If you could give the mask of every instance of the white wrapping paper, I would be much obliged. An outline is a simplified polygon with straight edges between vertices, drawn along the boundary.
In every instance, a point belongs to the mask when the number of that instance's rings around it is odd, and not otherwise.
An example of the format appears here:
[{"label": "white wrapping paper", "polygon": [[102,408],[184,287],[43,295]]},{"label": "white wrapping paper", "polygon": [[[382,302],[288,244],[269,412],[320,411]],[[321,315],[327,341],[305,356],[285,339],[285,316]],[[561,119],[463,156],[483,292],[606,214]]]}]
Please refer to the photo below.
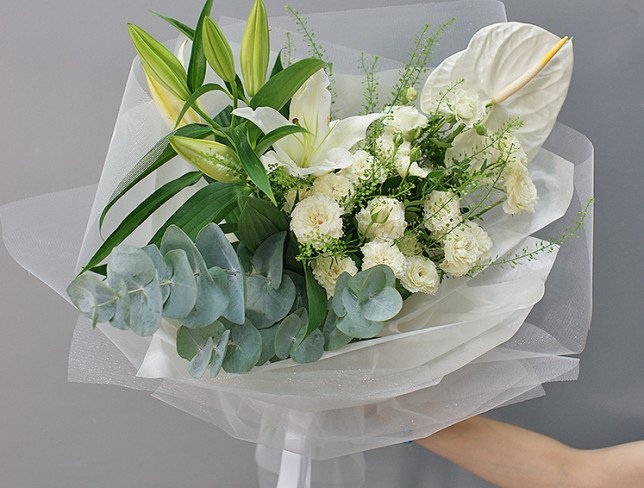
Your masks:
[{"label": "white wrapping paper", "polygon": [[[515,268],[491,269],[475,279],[446,280],[437,297],[415,296],[406,301],[401,315],[389,323],[383,337],[350,345],[310,365],[297,365],[289,360],[260,367],[245,375],[222,374],[215,379],[193,380],[187,373],[187,363],[175,355],[173,327],[167,324],[151,339],[102,325],[94,332],[85,319],[79,319],[70,354],[69,381],[113,384],[151,391],[155,397],[217,426],[232,436],[258,444],[257,461],[266,487],[359,486],[364,476],[363,451],[424,437],[451,424],[499,406],[540,395],[543,382],[576,379],[578,360],[567,355],[581,352],[590,322],[591,307],[592,213],[582,232],[559,250]],[[117,184],[148,149],[168,132],[147,93],[140,65],[134,61],[99,186],[80,188],[18,202],[0,208],[4,242],[16,261],[63,296],[65,287],[101,242],[97,229],[97,217]],[[362,83],[355,70],[360,50],[382,56],[381,88],[384,96],[414,36],[426,21],[435,25],[453,16],[457,20],[435,53],[434,64],[466,46],[471,35],[482,26],[506,19],[502,3],[482,0],[370,9],[307,16],[334,63],[336,102],[334,108],[339,114],[359,111]],[[584,136],[558,123],[529,168],[541,196],[535,215],[509,216],[500,211],[491,213],[483,224],[496,244],[491,253],[501,255],[538,243],[540,238],[559,235],[572,224],[592,194],[593,147]],[[111,211],[106,227],[108,231],[158,185],[186,171],[187,166],[177,158],[157,174],[146,179]],[[127,241],[143,245],[174,206],[170,203]],[[273,45],[279,47],[286,28],[294,31],[285,18],[271,19]],[[242,30],[236,19],[220,19],[230,40],[239,41]],[[216,95],[206,102],[212,112],[225,105]],[[295,36],[298,56],[307,55]]]}]

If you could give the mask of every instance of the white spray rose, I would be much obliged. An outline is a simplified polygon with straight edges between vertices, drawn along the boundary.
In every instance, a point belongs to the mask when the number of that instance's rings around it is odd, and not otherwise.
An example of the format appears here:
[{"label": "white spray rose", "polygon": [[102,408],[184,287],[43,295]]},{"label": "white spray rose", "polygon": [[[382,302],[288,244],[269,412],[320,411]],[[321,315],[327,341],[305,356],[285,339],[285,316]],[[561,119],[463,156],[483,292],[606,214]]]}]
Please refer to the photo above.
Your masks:
[{"label": "white spray rose", "polygon": [[407,226],[405,219],[405,209],[403,203],[395,199],[389,197],[379,196],[370,201],[366,208],[362,209],[356,216],[356,220],[358,225],[358,231],[369,240],[380,239],[398,239],[402,236]]},{"label": "white spray rose", "polygon": [[460,210],[460,201],[457,195],[450,191],[436,191],[431,192],[427,197],[424,203],[424,226],[432,232],[440,234],[449,230],[463,219]]},{"label": "white spray rose", "polygon": [[348,197],[354,192],[354,184],[345,176],[334,173],[329,173],[316,178],[313,183],[313,193],[328,196],[339,202],[343,199]]},{"label": "white spray rose", "polygon": [[338,204],[333,198],[323,195],[314,195],[300,201],[295,207],[291,215],[291,229],[294,233],[298,241],[303,244],[310,243],[317,247],[322,246],[332,238],[339,238],[343,236],[342,217],[342,211]]},{"label": "white spray rose", "polygon": [[353,155],[353,164],[347,168],[341,170],[339,174],[348,178],[352,183],[357,184],[366,180],[373,178],[375,182],[381,183],[385,181],[386,177],[386,171],[378,165],[376,159],[370,154],[363,150],[357,150]]},{"label": "white spray rose", "polygon": [[528,163],[528,159],[527,155],[523,149],[520,142],[515,135],[511,133],[508,133],[498,142],[497,147],[501,157],[509,162],[516,162],[526,167]]},{"label": "white spray rose", "polygon": [[457,277],[466,275],[471,269],[485,261],[488,257],[493,243],[487,233],[480,226],[473,222],[469,221],[464,223],[448,234],[444,242],[444,259],[440,266],[442,270],[452,276]]},{"label": "white spray rose", "polygon": [[474,129],[470,129],[463,132],[455,137],[450,148],[445,152],[445,163],[447,167],[471,157],[470,164],[471,171],[479,171],[485,161],[490,165],[496,163],[502,155],[500,151],[492,145],[492,141],[486,136],[479,135]]},{"label": "white spray rose", "polygon": [[507,163],[503,175],[503,187],[507,194],[507,200],[503,203],[503,208],[505,212],[512,215],[520,213],[534,213],[538,198],[537,190],[530,176],[526,167],[520,162],[515,160]]},{"label": "white spray rose", "polygon": [[411,145],[409,142],[405,141],[398,149],[394,158],[394,164],[398,173],[401,177],[410,176],[414,176],[422,178],[426,178],[429,173],[425,168],[421,168],[416,161],[412,162],[410,157],[411,149]]},{"label": "white spray rose", "polygon": [[398,106],[388,107],[384,112],[389,112],[389,116],[383,120],[383,124],[396,131],[403,133],[403,135],[407,135],[416,129],[421,128],[426,126],[428,122],[428,118],[417,110],[415,107],[406,105],[407,106]]},{"label": "white spray rose", "polygon": [[285,202],[283,208],[285,212],[290,213],[293,209],[295,205],[296,201],[300,201],[312,195],[311,188],[292,188],[285,194]]},{"label": "white spray rose", "polygon": [[404,272],[401,278],[401,282],[405,289],[413,293],[436,294],[440,281],[438,272],[434,263],[429,258],[422,256],[413,256],[407,258],[405,263]]},{"label": "white spray rose", "polygon": [[354,275],[358,272],[358,268],[352,259],[348,257],[319,257],[315,259],[312,270],[314,276],[317,282],[326,290],[328,299],[333,296],[338,278],[344,272]]},{"label": "white spray rose", "polygon": [[406,259],[400,250],[391,241],[375,240],[362,245],[361,249],[363,256],[363,260],[362,269],[365,270],[380,265],[386,265],[391,269],[396,277],[400,279],[403,276]]}]

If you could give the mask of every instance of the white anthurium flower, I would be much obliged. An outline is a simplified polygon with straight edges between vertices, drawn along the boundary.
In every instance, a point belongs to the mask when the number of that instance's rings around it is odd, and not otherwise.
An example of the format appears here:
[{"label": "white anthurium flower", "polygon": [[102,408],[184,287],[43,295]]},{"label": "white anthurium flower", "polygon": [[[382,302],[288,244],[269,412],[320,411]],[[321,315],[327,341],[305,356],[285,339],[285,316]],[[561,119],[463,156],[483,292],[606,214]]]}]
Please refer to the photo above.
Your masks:
[{"label": "white anthurium flower", "polygon": [[466,50],[457,53],[444,60],[429,76],[420,98],[421,109],[429,114],[443,92],[460,82],[472,89],[490,105],[485,124],[490,130],[496,130],[511,118],[520,118],[525,124],[514,132],[530,159],[534,157],[552,129],[567,93],[573,69],[573,51],[567,37],[561,38],[537,26],[515,22],[507,22],[490,25],[477,32],[471,40]]},{"label": "white anthurium flower", "polygon": [[289,121],[277,111],[269,107],[259,107],[254,110],[248,107],[236,109],[233,114],[251,121],[266,133],[283,126],[297,124],[307,129],[308,133],[293,134],[285,137],[273,144],[274,150],[268,152],[261,158],[268,171],[284,166],[290,174],[299,177],[304,177],[310,175],[319,176],[338,169],[346,168],[352,165],[353,160],[350,150],[365,137],[368,126],[384,115],[379,113],[362,116],[354,116],[341,120],[330,121],[331,101],[331,94],[328,89],[329,79],[323,69],[316,73],[296,92],[291,101]]}]

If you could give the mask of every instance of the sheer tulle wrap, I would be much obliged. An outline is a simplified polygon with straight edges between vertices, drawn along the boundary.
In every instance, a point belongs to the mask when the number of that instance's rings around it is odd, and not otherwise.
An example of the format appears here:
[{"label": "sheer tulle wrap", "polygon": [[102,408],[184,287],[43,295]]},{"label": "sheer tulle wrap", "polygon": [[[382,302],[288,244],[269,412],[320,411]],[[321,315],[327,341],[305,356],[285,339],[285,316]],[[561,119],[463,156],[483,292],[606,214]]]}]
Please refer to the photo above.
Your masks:
[{"label": "sheer tulle wrap", "polygon": [[[544,382],[576,379],[579,360],[570,356],[583,350],[591,316],[592,212],[578,235],[559,249],[517,267],[491,268],[475,279],[446,280],[436,298],[417,295],[407,300],[400,315],[389,323],[383,337],[350,345],[312,364],[298,365],[289,360],[260,367],[245,375],[222,374],[216,379],[191,380],[186,363],[175,354],[175,329],[166,323],[153,338],[144,338],[101,324],[95,332],[83,317],[75,328],[69,363],[69,381],[118,385],[151,391],[155,397],[215,425],[235,437],[256,443],[262,486],[275,486],[281,468],[278,487],[317,486],[359,486],[364,476],[363,451],[424,437],[463,419],[508,404],[541,395]],[[101,242],[96,220],[115,187],[145,152],[168,131],[149,96],[138,60],[131,70],[100,184],[18,201],[0,208],[5,244],[16,261],[64,297],[67,284]],[[464,48],[472,34],[485,25],[506,19],[502,3],[490,1],[457,1],[423,5],[379,8],[313,15],[308,18],[334,64],[337,115],[359,112],[363,89],[356,65],[361,51],[381,56],[381,89],[384,98],[413,38],[426,21],[435,25],[453,16],[457,19],[436,51],[433,64]],[[543,238],[562,235],[575,222],[593,193],[593,149],[586,137],[559,123],[529,167],[541,197],[535,215],[510,216],[493,210],[483,224],[495,243],[492,255],[503,255],[536,245]],[[111,211],[106,226],[108,231],[156,187],[188,169],[178,158],[139,185]],[[175,207],[170,202],[127,241],[141,246]],[[294,30],[286,18],[272,18],[273,46],[281,46],[285,29]],[[231,41],[241,41],[241,21],[224,18],[220,21]],[[213,95],[205,103],[214,112],[226,101]],[[306,56],[306,49],[295,34],[296,56]]]}]

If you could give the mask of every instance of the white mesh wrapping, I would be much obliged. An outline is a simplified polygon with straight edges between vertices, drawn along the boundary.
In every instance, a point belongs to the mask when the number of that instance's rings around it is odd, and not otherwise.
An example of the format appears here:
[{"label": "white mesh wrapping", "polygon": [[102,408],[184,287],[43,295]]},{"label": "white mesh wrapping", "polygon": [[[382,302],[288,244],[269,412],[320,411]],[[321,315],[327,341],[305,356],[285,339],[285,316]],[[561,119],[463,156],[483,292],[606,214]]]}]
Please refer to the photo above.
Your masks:
[{"label": "white mesh wrapping", "polygon": [[[95,332],[81,317],[74,333],[69,365],[69,381],[118,385],[151,391],[155,397],[217,426],[233,436],[259,444],[257,459],[266,487],[286,461],[304,469],[289,486],[359,486],[364,474],[363,451],[424,437],[454,423],[499,406],[541,395],[543,382],[576,379],[579,360],[565,356],[582,352],[591,318],[592,212],[583,231],[560,249],[514,269],[492,269],[475,279],[448,280],[435,300],[418,295],[407,301],[401,315],[388,324],[386,336],[326,354],[320,362],[301,366],[288,361],[263,366],[246,375],[221,375],[216,379],[191,380],[186,363],[175,355],[172,329],[164,328],[150,340],[102,324]],[[17,262],[66,298],[64,288],[102,241],[96,227],[99,213],[119,181],[167,130],[147,93],[138,61],[130,74],[99,187],[86,187],[29,199],[0,208],[5,244]],[[383,94],[417,32],[426,21],[435,25],[453,16],[457,20],[438,48],[434,63],[465,47],[472,34],[485,25],[506,19],[502,3],[491,1],[462,1],[412,6],[387,7],[307,16],[335,65],[336,110],[349,113],[358,109],[362,96],[360,79],[355,72],[360,51],[381,56]],[[535,216],[509,216],[500,211],[491,213],[484,224],[495,243],[494,254],[502,254],[559,234],[574,223],[593,192],[593,149],[586,137],[559,123],[529,168],[541,195]],[[162,182],[185,171],[187,166],[177,159],[139,185],[109,214],[107,231]],[[285,18],[271,19],[273,46],[280,46],[285,29],[295,30]],[[145,244],[163,217],[150,220],[127,242]],[[242,31],[238,20],[220,20],[232,41],[239,41]],[[213,96],[207,103],[215,111],[223,101]],[[292,459],[281,455],[282,449],[300,455]],[[163,216],[175,208],[171,202],[163,210]],[[307,55],[300,46],[295,55]]]}]

